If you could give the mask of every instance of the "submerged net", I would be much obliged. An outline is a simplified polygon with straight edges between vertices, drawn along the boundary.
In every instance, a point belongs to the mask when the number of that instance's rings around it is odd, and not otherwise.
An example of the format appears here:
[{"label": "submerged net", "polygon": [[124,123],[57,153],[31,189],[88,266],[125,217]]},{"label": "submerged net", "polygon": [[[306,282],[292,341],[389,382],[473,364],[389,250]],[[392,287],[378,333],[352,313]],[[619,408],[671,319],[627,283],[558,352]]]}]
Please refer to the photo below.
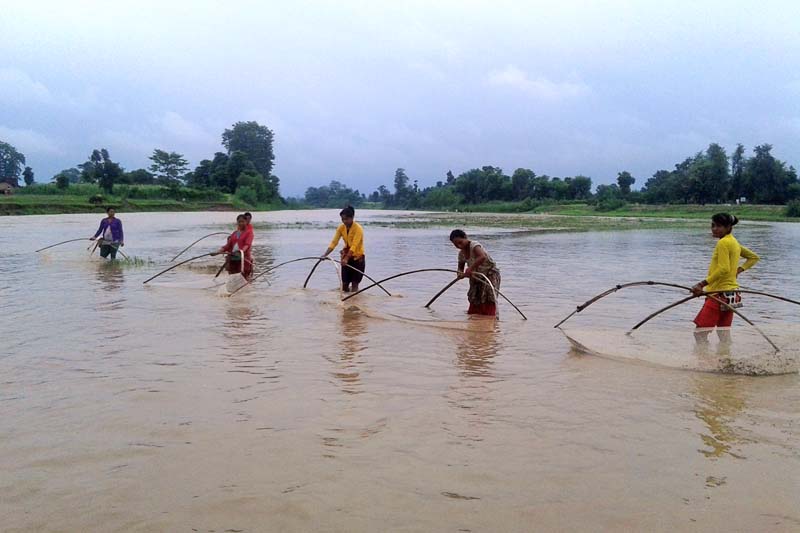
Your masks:
[{"label": "submerged net", "polygon": [[795,324],[782,324],[763,329],[781,349],[777,352],[756,332],[742,328],[730,329],[724,328],[707,332],[707,337],[696,338],[693,331],[685,329],[665,329],[635,332],[631,334],[615,329],[574,329],[562,330],[574,348],[580,352],[614,359],[687,370],[750,375],[776,375],[798,372],[800,357],[800,335]]}]

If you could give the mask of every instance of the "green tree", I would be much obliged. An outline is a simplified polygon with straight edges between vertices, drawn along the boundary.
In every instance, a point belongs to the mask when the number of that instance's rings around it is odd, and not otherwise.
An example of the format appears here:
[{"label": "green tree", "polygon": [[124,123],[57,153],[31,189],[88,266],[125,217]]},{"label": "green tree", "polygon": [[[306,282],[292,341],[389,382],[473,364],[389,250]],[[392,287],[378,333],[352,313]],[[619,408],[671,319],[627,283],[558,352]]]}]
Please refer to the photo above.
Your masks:
[{"label": "green tree", "polygon": [[731,156],[731,184],[730,199],[737,200],[741,198],[743,193],[744,179],[744,168],[746,163],[745,152],[745,148],[740,142]]},{"label": "green tree", "polygon": [[79,169],[72,167],[74,168],[65,169],[61,171],[54,176],[53,175],[52,181],[55,181],[58,176],[63,174],[63,175],[67,176],[70,184],[79,183],[81,178],[81,173]]},{"label": "green tree", "polygon": [[229,156],[238,151],[244,153],[247,159],[252,162],[257,172],[265,177],[271,176],[275,157],[273,149],[274,134],[270,129],[253,121],[235,123],[230,129],[226,129],[222,135],[222,144],[227,150]]},{"label": "green tree", "polygon": [[5,180],[13,181],[14,185],[18,186],[18,180],[23,167],[26,162],[25,156],[16,150],[16,148],[6,142],[0,141],[0,181]]},{"label": "green tree", "polygon": [[636,181],[634,177],[627,171],[622,172],[618,173],[617,182],[620,194],[624,198],[630,195],[631,191],[631,187]]},{"label": "green tree", "polygon": [[157,178],[160,183],[174,187],[180,185],[181,182],[188,169],[188,162],[183,155],[176,152],[169,152],[158,149],[154,149],[153,154],[148,158],[153,162],[149,169]]},{"label": "green tree", "polygon": [[235,184],[229,179],[228,164],[230,159],[228,155],[221,152],[217,152],[212,160],[210,168],[210,176],[212,187],[223,192],[233,193],[235,190]]},{"label": "green tree", "polygon": [[395,172],[394,183],[395,192],[393,196],[393,200],[396,205],[405,206],[410,200],[413,193],[413,189],[409,185],[410,180],[403,168],[397,168]]},{"label": "green tree", "polygon": [[70,184],[70,176],[62,172],[55,176],[55,180],[57,188],[61,190],[64,190],[68,188]]},{"label": "green tree", "polygon": [[31,167],[27,166],[26,166],[22,174],[25,182],[26,186],[32,186],[34,183],[34,173]]},{"label": "green tree", "polygon": [[523,168],[519,168],[514,171],[511,177],[512,200],[522,201],[530,195],[532,180],[537,177],[533,170]]},{"label": "green tree", "polygon": [[112,161],[107,150],[104,148],[99,150],[95,149],[89,157],[88,161],[77,166],[81,169],[81,181],[88,183],[96,183],[108,194],[112,194],[114,184],[118,181],[124,172],[120,165]]},{"label": "green tree", "polygon": [[129,172],[126,172],[124,177],[126,182],[131,184],[144,185],[151,184],[155,183],[155,178],[154,174],[145,169],[137,169]]},{"label": "green tree", "polygon": [[717,203],[727,200],[730,194],[730,182],[729,161],[725,149],[716,143],[712,143],[708,147],[705,154],[705,160],[707,164],[707,176],[710,201]]},{"label": "green tree", "polygon": [[589,177],[578,175],[573,178],[570,182],[570,197],[574,200],[586,200],[591,197],[592,181]]},{"label": "green tree", "polygon": [[787,202],[789,198],[791,185],[797,182],[797,175],[791,167],[787,168],[786,163],[778,160],[771,154],[772,146],[768,144],[764,144],[755,147],[753,156],[747,161],[744,172],[744,179],[746,196],[753,201],[759,203],[782,204]]}]

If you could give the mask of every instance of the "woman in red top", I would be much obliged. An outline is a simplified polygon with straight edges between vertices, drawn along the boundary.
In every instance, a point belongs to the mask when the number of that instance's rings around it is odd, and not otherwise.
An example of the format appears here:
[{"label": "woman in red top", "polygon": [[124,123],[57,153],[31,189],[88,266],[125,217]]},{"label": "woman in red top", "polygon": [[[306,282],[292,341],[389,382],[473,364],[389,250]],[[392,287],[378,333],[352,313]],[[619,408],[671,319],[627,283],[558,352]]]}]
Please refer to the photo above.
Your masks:
[{"label": "woman in red top", "polygon": [[230,275],[241,273],[245,278],[249,280],[252,274],[253,268],[253,263],[251,250],[253,242],[253,232],[248,230],[246,217],[243,215],[237,215],[237,229],[229,236],[225,245],[212,255],[223,253],[227,254],[226,263],[226,269]]}]

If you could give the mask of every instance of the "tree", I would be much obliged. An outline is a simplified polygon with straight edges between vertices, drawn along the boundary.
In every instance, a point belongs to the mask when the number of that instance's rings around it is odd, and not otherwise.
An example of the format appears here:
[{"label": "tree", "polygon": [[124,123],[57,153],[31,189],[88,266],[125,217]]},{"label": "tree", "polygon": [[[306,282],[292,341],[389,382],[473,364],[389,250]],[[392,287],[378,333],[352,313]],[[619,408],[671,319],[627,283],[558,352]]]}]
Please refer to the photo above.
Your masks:
[{"label": "tree", "polygon": [[768,144],[764,144],[754,147],[754,156],[746,161],[743,177],[745,196],[760,203],[782,204],[787,202],[791,194],[793,184],[798,182],[796,173],[792,167],[787,167],[786,163],[778,160],[771,154],[772,146]]},{"label": "tree", "polygon": [[731,184],[729,197],[734,200],[739,200],[742,196],[743,191],[744,167],[746,162],[745,153],[745,148],[740,142],[731,156]]},{"label": "tree", "polygon": [[455,182],[455,178],[456,179],[451,170],[448,170],[446,174],[446,185],[451,185]]},{"label": "tree", "polygon": [[124,181],[131,184],[143,185],[155,183],[155,177],[152,173],[145,169],[138,169],[125,173],[124,177]]},{"label": "tree", "polygon": [[620,193],[623,198],[629,196],[631,192],[631,186],[635,183],[635,179],[627,170],[622,172],[618,173],[617,182],[619,189]]},{"label": "tree", "polygon": [[271,176],[274,162],[273,142],[274,134],[270,129],[253,121],[235,123],[231,129],[226,129],[222,135],[222,143],[230,157],[236,151],[243,152],[248,160],[252,162],[257,172],[265,177]]},{"label": "tree", "polygon": [[26,166],[22,174],[25,182],[26,186],[32,186],[34,183],[34,173],[31,167],[27,166]]},{"label": "tree", "polygon": [[68,179],[70,184],[79,183],[81,178],[81,173],[78,169],[73,167],[74,168],[65,169],[61,171],[54,176],[53,175],[52,181],[56,181],[56,178],[61,175],[65,175]]},{"label": "tree", "polygon": [[156,175],[159,181],[163,184],[171,186],[176,186],[180,184],[183,177],[186,173],[188,169],[188,162],[181,154],[174,152],[168,152],[159,149],[155,149],[149,159],[153,162],[149,169],[152,173]]},{"label": "tree", "polygon": [[231,193],[235,192],[235,185],[232,186],[231,182],[228,178],[228,163],[230,159],[227,154],[221,152],[217,152],[212,160],[210,168],[210,176],[212,187],[221,191]]},{"label": "tree", "polygon": [[23,167],[26,162],[25,156],[19,152],[10,144],[0,141],[0,181],[5,180],[13,181],[13,185],[18,186],[18,180]]},{"label": "tree", "polygon": [[504,175],[500,167],[485,166],[479,169],[472,169],[458,176],[454,185],[455,192],[462,196],[465,203],[473,204],[490,201],[510,200],[513,194],[511,180],[508,176]]},{"label": "tree", "polygon": [[360,192],[350,188],[338,181],[332,180],[329,185],[318,187],[310,187],[306,190],[305,197],[305,202],[309,205],[316,207],[322,207],[341,208],[347,205],[359,206],[362,202],[363,198]]},{"label": "tree", "polygon": [[397,205],[406,205],[409,201],[413,193],[413,191],[409,184],[410,179],[406,174],[404,168],[397,168],[395,172],[394,183],[395,192],[393,198],[394,203]]},{"label": "tree", "polygon": [[536,176],[535,172],[529,169],[519,168],[513,172],[511,179],[512,199],[518,201],[523,200],[530,195],[531,185],[533,180]]},{"label": "tree", "polygon": [[95,149],[89,157],[88,161],[77,166],[81,169],[81,181],[88,183],[97,183],[108,194],[112,194],[114,184],[119,180],[123,173],[123,170],[120,165],[112,161],[107,150],[104,148],[99,150]]},{"label": "tree", "polygon": [[572,200],[585,200],[591,198],[592,180],[588,177],[579,175],[574,177],[570,182],[570,195]]},{"label": "tree", "polygon": [[68,188],[70,184],[70,177],[63,172],[55,176],[55,180],[57,188],[61,190],[64,190]]},{"label": "tree", "polygon": [[706,173],[707,171],[708,189],[711,202],[721,202],[725,200],[729,197],[730,185],[729,161],[725,149],[716,143],[712,143],[708,147],[705,154],[705,161],[707,165]]}]

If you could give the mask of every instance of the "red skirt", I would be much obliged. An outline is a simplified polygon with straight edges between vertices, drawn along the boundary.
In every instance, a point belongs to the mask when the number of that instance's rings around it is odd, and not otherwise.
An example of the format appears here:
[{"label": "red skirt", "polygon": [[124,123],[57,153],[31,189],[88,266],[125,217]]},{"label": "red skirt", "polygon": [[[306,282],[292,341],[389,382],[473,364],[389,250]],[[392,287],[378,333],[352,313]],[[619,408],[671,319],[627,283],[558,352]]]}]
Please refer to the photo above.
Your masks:
[{"label": "red skirt", "polygon": [[468,314],[472,315],[473,314],[491,316],[496,316],[496,303],[484,303],[482,304],[470,304],[468,310]]},{"label": "red skirt", "polygon": [[253,267],[252,259],[246,256],[244,260],[233,260],[229,258],[226,259],[226,270],[231,275],[241,273],[248,281],[252,275]]},{"label": "red skirt", "polygon": [[[705,303],[695,318],[694,322],[698,328],[726,327],[730,327],[735,313],[729,309],[723,309],[719,301],[710,298],[706,298]],[[737,301],[741,301],[741,297],[737,294]],[[722,300],[725,296],[719,295],[718,297]]]}]

